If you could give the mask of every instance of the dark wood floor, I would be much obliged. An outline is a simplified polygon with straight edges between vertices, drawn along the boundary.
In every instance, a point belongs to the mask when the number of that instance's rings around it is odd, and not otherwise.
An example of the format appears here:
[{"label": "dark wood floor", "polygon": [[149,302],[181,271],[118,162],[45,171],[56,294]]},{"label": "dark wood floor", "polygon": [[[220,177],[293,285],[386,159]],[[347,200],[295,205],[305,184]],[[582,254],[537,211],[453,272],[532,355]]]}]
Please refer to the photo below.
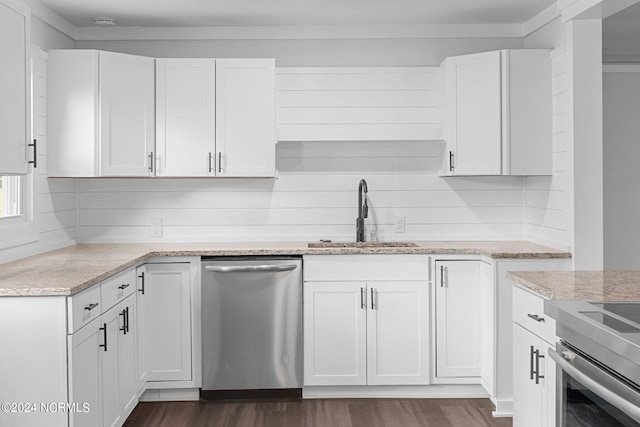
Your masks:
[{"label": "dark wood floor", "polygon": [[140,402],[124,425],[128,427],[140,427],[144,426],[163,427],[231,426],[236,427],[301,427],[411,427],[415,426],[460,427],[511,427],[512,418],[493,418],[491,414],[493,406],[488,399],[334,399],[326,400],[306,399],[300,400],[255,401],[162,402]]}]

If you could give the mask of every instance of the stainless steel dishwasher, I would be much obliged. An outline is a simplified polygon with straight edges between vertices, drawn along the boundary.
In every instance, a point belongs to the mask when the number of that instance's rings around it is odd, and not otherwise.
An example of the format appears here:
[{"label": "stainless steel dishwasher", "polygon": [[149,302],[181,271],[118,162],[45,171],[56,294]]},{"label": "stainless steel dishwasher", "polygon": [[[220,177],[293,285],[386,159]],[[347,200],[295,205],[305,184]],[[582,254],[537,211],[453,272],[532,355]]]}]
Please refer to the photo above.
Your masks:
[{"label": "stainless steel dishwasher", "polygon": [[202,259],[202,358],[203,378],[201,394],[202,399],[257,397],[301,397],[302,377],[302,263],[301,258],[287,257],[212,257]]}]

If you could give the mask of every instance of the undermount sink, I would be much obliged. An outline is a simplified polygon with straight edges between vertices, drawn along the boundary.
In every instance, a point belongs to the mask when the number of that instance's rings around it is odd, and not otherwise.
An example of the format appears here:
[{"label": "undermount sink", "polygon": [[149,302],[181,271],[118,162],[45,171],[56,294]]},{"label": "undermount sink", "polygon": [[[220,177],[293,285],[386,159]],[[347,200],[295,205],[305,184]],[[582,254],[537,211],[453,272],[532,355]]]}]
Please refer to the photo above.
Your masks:
[{"label": "undermount sink", "polygon": [[417,243],[409,242],[397,242],[390,241],[386,242],[312,242],[308,243],[308,248],[384,248],[391,247],[389,248],[398,247],[418,247]]}]

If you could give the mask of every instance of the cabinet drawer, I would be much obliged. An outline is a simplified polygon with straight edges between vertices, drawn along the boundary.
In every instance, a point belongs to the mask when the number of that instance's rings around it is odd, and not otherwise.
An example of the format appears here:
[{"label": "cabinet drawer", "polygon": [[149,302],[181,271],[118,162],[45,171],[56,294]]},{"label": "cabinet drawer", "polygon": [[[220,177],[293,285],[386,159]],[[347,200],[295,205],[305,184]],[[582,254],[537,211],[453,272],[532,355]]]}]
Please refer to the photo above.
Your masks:
[{"label": "cabinet drawer", "polygon": [[543,305],[545,300],[541,297],[515,286],[513,289],[513,321],[550,343],[556,342],[555,333],[556,329],[555,320],[544,313]]},{"label": "cabinet drawer", "polygon": [[134,292],[136,288],[136,276],[135,269],[128,269],[105,280],[101,284],[101,295],[104,312]]},{"label": "cabinet drawer", "polygon": [[102,311],[100,285],[95,285],[77,294],[67,298],[68,328],[68,333],[73,333],[94,319],[100,316]]}]

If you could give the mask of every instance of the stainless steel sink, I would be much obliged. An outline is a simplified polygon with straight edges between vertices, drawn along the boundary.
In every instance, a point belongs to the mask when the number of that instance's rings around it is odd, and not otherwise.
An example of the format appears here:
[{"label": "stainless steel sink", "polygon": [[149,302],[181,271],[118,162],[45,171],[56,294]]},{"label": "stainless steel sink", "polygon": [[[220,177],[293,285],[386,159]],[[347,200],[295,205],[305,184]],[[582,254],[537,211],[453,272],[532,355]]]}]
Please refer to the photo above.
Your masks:
[{"label": "stainless steel sink", "polygon": [[409,242],[397,242],[390,241],[386,242],[312,242],[308,243],[308,248],[383,248],[406,247],[418,247],[417,243]]}]

